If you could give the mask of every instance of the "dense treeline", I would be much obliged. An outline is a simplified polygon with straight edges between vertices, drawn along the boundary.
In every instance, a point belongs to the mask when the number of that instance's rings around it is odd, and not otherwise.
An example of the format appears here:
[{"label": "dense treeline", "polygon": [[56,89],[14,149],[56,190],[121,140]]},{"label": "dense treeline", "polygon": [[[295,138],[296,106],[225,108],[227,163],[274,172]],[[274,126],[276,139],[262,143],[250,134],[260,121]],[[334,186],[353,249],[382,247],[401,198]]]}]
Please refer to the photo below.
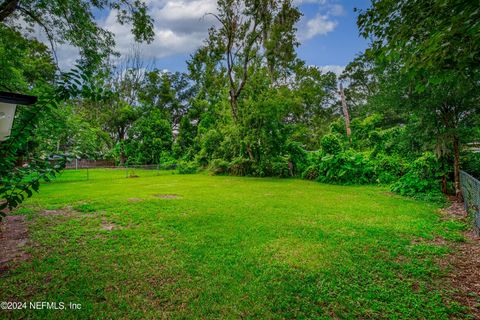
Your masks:
[{"label": "dense treeline", "polygon": [[[480,62],[480,9],[471,2],[458,0],[413,1],[373,0],[370,8],[360,13],[358,20],[359,32],[371,41],[369,48],[348,65],[340,77],[307,65],[297,57],[296,25],[302,13],[290,1],[238,0],[218,0],[217,26],[211,28],[203,46],[191,56],[185,73],[173,73],[150,68],[142,64],[140,51],[114,60],[110,35],[103,32],[101,46],[83,50],[79,68],[81,76],[74,82],[86,93],[70,97],[39,117],[29,136],[15,151],[16,156],[28,159],[66,154],[72,157],[95,159],[115,159],[118,164],[177,164],[183,173],[205,169],[215,174],[289,177],[294,176],[330,183],[360,184],[375,183],[390,185],[393,190],[405,195],[438,198],[442,191],[459,195],[459,169],[464,168],[479,176],[480,154],[471,152],[471,146],[480,141],[479,102]],[[58,85],[59,74],[52,53],[47,46],[24,35],[11,24],[3,23],[0,27],[0,86],[5,90],[49,96]],[[135,35],[144,40],[151,40],[151,21],[140,4],[140,16]],[[351,121],[348,134],[338,92],[340,82],[345,88],[346,103]]]}]

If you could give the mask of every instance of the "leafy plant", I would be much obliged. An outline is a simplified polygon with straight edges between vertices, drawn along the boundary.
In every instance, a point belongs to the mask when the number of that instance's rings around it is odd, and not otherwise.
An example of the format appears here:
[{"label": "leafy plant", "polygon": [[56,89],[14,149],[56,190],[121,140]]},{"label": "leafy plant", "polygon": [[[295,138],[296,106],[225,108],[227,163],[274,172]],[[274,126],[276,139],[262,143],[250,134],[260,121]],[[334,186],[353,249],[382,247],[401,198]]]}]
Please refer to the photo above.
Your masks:
[{"label": "leafy plant", "polygon": [[416,198],[443,199],[440,187],[442,174],[439,161],[436,158],[431,152],[427,152],[417,159],[407,168],[407,172],[396,182],[391,186],[391,190],[402,195]]},{"label": "leafy plant", "polygon": [[193,174],[198,172],[198,167],[196,163],[194,162],[181,161],[177,166],[177,172],[180,174]]},{"label": "leafy plant", "polygon": [[52,155],[30,154],[25,163],[20,166],[18,164],[23,157],[26,148],[37,131],[37,124],[40,118],[54,111],[66,100],[81,96],[87,99],[100,100],[104,92],[101,88],[95,88],[89,81],[88,76],[80,67],[62,75],[55,88],[41,93],[37,105],[22,109],[16,120],[9,139],[0,143],[0,198],[4,200],[0,205],[0,218],[5,216],[5,209],[12,209],[16,207],[39,190],[41,180],[49,183],[63,168],[68,160],[68,154],[57,153]]}]

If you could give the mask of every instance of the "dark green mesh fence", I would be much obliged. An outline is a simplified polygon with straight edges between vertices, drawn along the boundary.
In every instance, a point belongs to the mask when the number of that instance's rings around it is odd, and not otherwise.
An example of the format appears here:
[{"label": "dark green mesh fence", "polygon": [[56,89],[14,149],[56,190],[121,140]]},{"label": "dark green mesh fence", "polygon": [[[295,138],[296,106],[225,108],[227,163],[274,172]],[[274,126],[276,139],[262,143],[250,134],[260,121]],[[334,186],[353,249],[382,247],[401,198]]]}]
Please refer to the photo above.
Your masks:
[{"label": "dark green mesh fence", "polygon": [[159,165],[138,165],[134,166],[114,167],[95,167],[91,168],[87,167],[83,167],[78,169],[65,169],[54,181],[57,183],[68,182],[85,181],[108,180],[124,179],[153,177],[163,175],[170,175],[176,173],[175,167],[171,165],[167,166]]},{"label": "dark green mesh fence", "polygon": [[475,178],[462,170],[460,174],[462,192],[464,198],[465,208],[469,214],[473,217],[474,221],[474,226],[476,234],[480,234],[480,181]]}]

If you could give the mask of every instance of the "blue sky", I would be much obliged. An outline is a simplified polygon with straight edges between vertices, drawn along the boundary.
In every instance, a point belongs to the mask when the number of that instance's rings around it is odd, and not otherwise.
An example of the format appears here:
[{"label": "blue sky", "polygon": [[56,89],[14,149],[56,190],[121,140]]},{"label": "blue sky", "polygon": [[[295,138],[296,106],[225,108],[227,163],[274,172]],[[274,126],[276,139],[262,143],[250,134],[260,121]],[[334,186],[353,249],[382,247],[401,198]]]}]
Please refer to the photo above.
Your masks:
[{"label": "blue sky", "polygon": [[[309,65],[314,65],[338,72],[367,46],[367,41],[359,36],[356,24],[356,18],[358,13],[354,12],[354,8],[365,8],[370,4],[370,0],[294,0],[304,15],[298,25],[298,37],[301,42],[298,52],[299,56]],[[155,21],[155,40],[151,45],[140,45],[140,51],[145,64],[149,67],[155,67],[172,71],[185,71],[188,58],[200,46],[207,35],[208,28],[216,21],[205,13],[216,11],[216,0],[145,0],[149,7],[149,12]],[[128,26],[122,26],[116,21],[115,12],[102,12],[97,15],[99,24],[116,35],[117,48],[120,53],[127,54],[132,51],[134,41]],[[60,49],[58,53],[61,66],[67,67],[73,64],[76,57],[74,48],[65,47]]]},{"label": "blue sky", "polygon": [[[350,62],[356,55],[367,47],[367,40],[360,37],[356,23],[358,12],[354,12],[354,7],[363,9],[368,7],[369,1],[365,0],[343,0],[335,2],[343,8],[342,14],[329,18],[336,22],[336,26],[332,31],[325,34],[320,34],[310,39],[304,40],[298,50],[299,57],[306,61],[309,65],[328,66],[344,66]],[[304,15],[303,20],[313,19],[316,15],[321,14],[325,11],[323,5],[309,3],[300,5],[300,9]]]}]

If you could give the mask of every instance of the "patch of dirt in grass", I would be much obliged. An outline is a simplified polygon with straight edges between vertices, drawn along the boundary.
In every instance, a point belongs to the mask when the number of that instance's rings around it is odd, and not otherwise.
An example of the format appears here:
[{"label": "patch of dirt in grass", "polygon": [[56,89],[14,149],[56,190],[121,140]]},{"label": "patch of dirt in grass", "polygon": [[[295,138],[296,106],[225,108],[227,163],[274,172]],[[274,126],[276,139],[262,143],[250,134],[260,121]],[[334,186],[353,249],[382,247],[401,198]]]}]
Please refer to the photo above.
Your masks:
[{"label": "patch of dirt in grass", "polygon": [[173,199],[182,198],[178,195],[174,194],[155,194],[154,196],[158,198],[165,199]]},{"label": "patch of dirt in grass", "polygon": [[50,216],[71,217],[76,216],[87,217],[92,217],[96,214],[90,213],[83,213],[79,211],[75,210],[71,207],[65,207],[65,208],[53,210],[45,210],[40,213],[41,216]]},{"label": "patch of dirt in grass", "polygon": [[[451,269],[451,272],[446,276],[449,283],[455,291],[452,298],[458,303],[466,307],[470,315],[476,319],[480,319],[480,237],[476,236],[472,231],[468,231],[464,234],[466,242],[457,242],[453,244],[454,251],[441,261],[440,265]],[[455,202],[448,208],[442,210],[443,214],[448,217],[467,219],[467,215],[465,211],[462,203]]]},{"label": "patch of dirt in grass", "polygon": [[42,216],[61,216],[68,217],[74,215],[75,213],[69,210],[63,209],[60,209],[56,210],[45,210],[39,214]]},{"label": "patch of dirt in grass", "polygon": [[442,237],[436,237],[432,239],[426,239],[422,238],[416,239],[412,241],[412,244],[429,244],[437,246],[449,246],[451,243],[447,240]]},{"label": "patch of dirt in grass", "polygon": [[104,220],[101,222],[101,226],[100,228],[101,230],[110,231],[115,230],[124,229],[124,227],[118,225],[112,222],[109,222]]},{"label": "patch of dirt in grass", "polygon": [[117,226],[115,224],[111,223],[102,223],[101,228],[102,230],[111,231],[115,229],[116,229]]},{"label": "patch of dirt in grass", "polygon": [[28,244],[29,240],[28,230],[25,221],[25,217],[20,215],[6,216],[0,224],[0,275],[5,272],[18,262],[26,260],[31,256],[24,251],[24,247]]},{"label": "patch of dirt in grass", "polygon": [[127,200],[130,202],[137,202],[142,201],[145,199],[139,198],[128,198]]},{"label": "patch of dirt in grass", "polygon": [[462,219],[467,217],[467,214],[465,210],[464,204],[463,202],[453,201],[449,207],[442,210],[443,213],[450,216],[454,216],[462,218]]}]

